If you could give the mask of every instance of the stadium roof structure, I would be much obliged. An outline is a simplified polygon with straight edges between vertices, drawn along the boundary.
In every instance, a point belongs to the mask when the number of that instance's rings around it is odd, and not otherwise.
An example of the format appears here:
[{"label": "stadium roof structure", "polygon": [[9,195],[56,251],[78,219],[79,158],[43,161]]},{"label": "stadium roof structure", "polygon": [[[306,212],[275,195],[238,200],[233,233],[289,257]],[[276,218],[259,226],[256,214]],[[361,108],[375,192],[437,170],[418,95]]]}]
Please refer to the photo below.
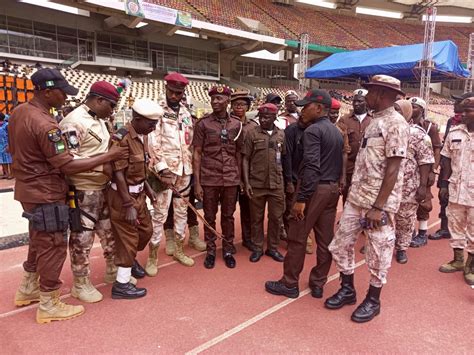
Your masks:
[{"label": "stadium roof structure", "polygon": [[[307,70],[305,76],[314,79],[353,78],[368,79],[371,75],[384,74],[393,76],[403,81],[408,81],[419,80],[421,71],[420,64],[422,58],[423,44],[414,44],[416,45],[398,46],[336,53]],[[446,41],[434,42],[432,51],[434,66],[432,73],[432,81],[436,82],[469,77],[469,72],[463,68],[459,59],[457,46],[450,40]]]}]

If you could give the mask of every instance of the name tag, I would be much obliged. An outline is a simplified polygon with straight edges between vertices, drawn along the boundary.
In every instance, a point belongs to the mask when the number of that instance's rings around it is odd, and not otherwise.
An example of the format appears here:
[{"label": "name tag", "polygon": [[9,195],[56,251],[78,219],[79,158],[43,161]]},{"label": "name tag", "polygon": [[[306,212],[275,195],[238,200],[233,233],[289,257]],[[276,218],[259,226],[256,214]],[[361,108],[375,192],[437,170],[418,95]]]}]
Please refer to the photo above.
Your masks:
[{"label": "name tag", "polygon": [[174,113],[165,112],[163,115],[164,118],[167,118],[173,120],[177,120],[177,115]]},{"label": "name tag", "polygon": [[463,141],[460,139],[453,139],[452,138],[451,143],[459,143]]}]

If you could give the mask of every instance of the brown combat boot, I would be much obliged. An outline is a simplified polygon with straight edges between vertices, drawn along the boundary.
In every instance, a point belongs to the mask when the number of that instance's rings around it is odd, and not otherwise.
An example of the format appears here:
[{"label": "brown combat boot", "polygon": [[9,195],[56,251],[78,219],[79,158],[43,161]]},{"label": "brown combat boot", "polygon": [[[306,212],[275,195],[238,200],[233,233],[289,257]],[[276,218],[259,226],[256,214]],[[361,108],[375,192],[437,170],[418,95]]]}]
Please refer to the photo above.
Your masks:
[{"label": "brown combat boot", "polygon": [[183,247],[183,240],[180,240],[180,236],[176,233],[175,242],[175,250],[173,256],[178,262],[185,266],[189,266],[190,267],[194,265],[194,260],[186,255],[184,254]]},{"label": "brown combat boot", "polygon": [[117,266],[116,266],[113,258],[109,258],[107,259],[106,260],[106,269],[105,273],[104,278],[105,283],[109,284],[113,284],[115,282],[117,273]]},{"label": "brown combat boot", "polygon": [[91,282],[89,276],[85,276],[81,277],[74,276],[73,286],[71,289],[71,295],[76,298],[83,302],[90,303],[94,303],[99,302],[103,299],[103,295],[94,287]]},{"label": "brown combat boot", "polygon": [[175,248],[174,230],[172,229],[166,229],[165,232],[166,242],[166,246],[165,251],[166,255],[171,256],[174,254]]},{"label": "brown combat boot", "polygon": [[157,275],[158,271],[158,253],[159,245],[161,244],[154,245],[151,243],[149,243],[149,255],[146,263],[145,270],[146,274],[151,277],[153,277]]},{"label": "brown combat boot", "polygon": [[188,243],[189,247],[190,247],[200,252],[205,251],[206,249],[206,243],[199,238],[199,226],[191,226],[193,227],[189,227],[189,232],[190,234]]},{"label": "brown combat boot", "polygon": [[40,302],[39,306],[37,310],[36,319],[37,323],[41,324],[46,323],[50,323],[51,321],[55,321],[68,320],[83,314],[85,310],[83,306],[81,305],[76,306],[63,303],[59,298],[60,290],[56,290],[49,292],[40,292]]},{"label": "brown combat boot", "polygon": [[453,248],[454,254],[454,259],[451,261],[440,266],[439,271],[445,273],[451,273],[464,270],[464,260],[463,249]]},{"label": "brown combat boot", "polygon": [[468,253],[468,257],[464,268],[464,278],[466,283],[471,286],[474,286],[474,254],[470,253]]},{"label": "brown combat boot", "polygon": [[40,302],[39,278],[38,273],[33,273],[25,271],[20,285],[16,292],[14,302],[16,306],[25,306],[30,304],[34,302]]}]

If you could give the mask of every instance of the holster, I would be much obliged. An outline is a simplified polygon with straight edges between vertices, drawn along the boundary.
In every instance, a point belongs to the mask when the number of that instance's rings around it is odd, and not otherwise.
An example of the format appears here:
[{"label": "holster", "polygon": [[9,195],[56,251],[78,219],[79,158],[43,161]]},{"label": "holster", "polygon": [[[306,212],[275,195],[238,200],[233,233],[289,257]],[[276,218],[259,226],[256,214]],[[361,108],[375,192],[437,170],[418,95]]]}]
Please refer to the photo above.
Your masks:
[{"label": "holster", "polygon": [[37,206],[31,213],[27,212],[23,212],[22,216],[26,218],[30,221],[32,229],[37,231],[54,232],[63,232],[67,231],[69,224],[69,208],[67,205],[58,203],[52,203],[48,204],[42,204]]}]

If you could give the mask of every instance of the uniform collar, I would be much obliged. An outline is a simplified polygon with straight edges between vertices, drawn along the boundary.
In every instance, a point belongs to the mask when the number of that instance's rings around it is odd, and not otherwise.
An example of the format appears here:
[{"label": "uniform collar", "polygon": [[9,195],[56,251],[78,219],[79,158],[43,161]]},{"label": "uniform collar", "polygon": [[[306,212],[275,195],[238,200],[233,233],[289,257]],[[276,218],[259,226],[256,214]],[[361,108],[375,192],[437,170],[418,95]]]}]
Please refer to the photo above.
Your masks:
[{"label": "uniform collar", "polygon": [[[220,119],[213,113],[211,113],[211,118],[214,120],[219,121],[222,119]],[[224,119],[228,120],[232,117],[228,114],[230,113],[226,113],[226,118]]]},{"label": "uniform collar", "polygon": [[50,108],[41,103],[37,98],[33,97],[34,98],[30,100],[29,103],[30,104],[40,109],[46,113],[46,114],[50,115]]},{"label": "uniform collar", "polygon": [[378,112],[374,112],[373,115],[374,118],[378,118],[386,115],[390,115],[396,112],[393,106],[391,106],[383,110]]},{"label": "uniform collar", "polygon": [[129,132],[131,138],[134,139],[138,139],[138,135],[133,126],[131,123],[128,123],[127,126],[127,128]]}]

